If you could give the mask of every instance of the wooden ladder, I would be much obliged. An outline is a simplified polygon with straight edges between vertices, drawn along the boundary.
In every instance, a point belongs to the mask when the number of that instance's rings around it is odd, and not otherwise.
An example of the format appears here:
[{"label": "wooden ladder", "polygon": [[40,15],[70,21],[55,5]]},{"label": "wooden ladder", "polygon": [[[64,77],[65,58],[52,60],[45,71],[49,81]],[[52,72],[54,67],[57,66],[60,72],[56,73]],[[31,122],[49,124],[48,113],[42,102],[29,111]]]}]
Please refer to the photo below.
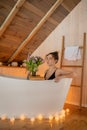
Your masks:
[{"label": "wooden ladder", "polygon": [[[60,68],[65,67],[77,67],[81,68],[81,83],[79,87],[80,87],[80,99],[79,106],[81,110],[82,104],[82,97],[83,87],[83,83],[84,69],[84,64],[85,58],[86,44],[86,33],[84,33],[83,36],[83,46],[78,47],[81,49],[83,49],[82,61],[81,65],[64,65],[63,62],[64,57],[65,43],[65,38],[66,37],[62,36],[62,43],[61,56],[60,64]],[[73,86],[78,86],[76,85],[70,85]],[[74,60],[74,62],[75,62],[75,61]]]}]

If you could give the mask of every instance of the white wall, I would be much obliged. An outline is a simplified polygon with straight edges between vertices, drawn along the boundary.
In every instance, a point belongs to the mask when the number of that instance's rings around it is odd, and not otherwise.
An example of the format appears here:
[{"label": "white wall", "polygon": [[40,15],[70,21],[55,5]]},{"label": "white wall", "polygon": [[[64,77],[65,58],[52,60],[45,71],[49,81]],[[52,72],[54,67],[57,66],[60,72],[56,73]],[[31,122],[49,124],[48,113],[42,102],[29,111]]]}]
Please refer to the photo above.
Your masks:
[{"label": "white wall", "polygon": [[[52,51],[57,50],[60,52],[61,50],[62,39],[62,35],[66,36],[65,37],[65,44],[68,45],[72,44],[73,45],[82,45],[83,41],[83,33],[86,32],[87,34],[87,0],[82,0],[73,10],[63,21],[49,36],[33,54],[34,55],[39,55],[43,57],[48,53]],[[79,104],[79,100],[80,90],[79,88],[71,87],[67,98],[67,102],[70,103],[75,104]],[[84,81],[83,94],[83,105],[86,106],[87,106],[87,83],[86,79],[87,75],[87,52],[86,50],[85,65]],[[40,72],[43,76],[44,71],[47,67],[45,63],[44,65],[40,66],[39,74]],[[87,51],[87,47],[86,45],[86,49]]]}]

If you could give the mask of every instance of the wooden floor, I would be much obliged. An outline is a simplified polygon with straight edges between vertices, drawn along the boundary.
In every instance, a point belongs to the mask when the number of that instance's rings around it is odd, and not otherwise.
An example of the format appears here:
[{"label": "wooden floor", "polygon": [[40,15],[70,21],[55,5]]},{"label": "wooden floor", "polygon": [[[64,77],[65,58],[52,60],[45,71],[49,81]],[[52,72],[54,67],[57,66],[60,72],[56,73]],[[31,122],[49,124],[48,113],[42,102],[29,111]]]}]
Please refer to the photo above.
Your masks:
[{"label": "wooden floor", "polygon": [[67,115],[66,115],[65,119],[64,119],[61,121],[56,122],[54,119],[52,122],[47,121],[49,120],[47,119],[42,120],[44,121],[39,121],[37,120],[33,123],[31,123],[29,119],[27,119],[23,121],[22,121],[18,119],[15,120],[14,124],[10,124],[12,123],[8,120],[3,121],[1,119],[0,121],[0,130],[87,130],[87,108],[82,108],[82,110],[79,110],[79,107],[67,104],[65,104],[64,109],[69,108],[70,110],[69,114]]}]

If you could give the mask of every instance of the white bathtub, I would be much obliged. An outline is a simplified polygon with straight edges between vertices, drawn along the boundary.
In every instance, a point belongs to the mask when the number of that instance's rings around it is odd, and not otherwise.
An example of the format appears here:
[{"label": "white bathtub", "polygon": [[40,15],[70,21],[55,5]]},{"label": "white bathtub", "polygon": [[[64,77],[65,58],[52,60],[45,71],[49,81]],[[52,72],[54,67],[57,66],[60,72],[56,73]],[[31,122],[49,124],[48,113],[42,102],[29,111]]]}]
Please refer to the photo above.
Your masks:
[{"label": "white bathtub", "polygon": [[17,117],[17,118],[22,114],[26,115],[28,118],[35,117],[39,114],[41,114],[46,117],[50,116],[48,115],[53,115],[53,116],[57,113],[63,109],[64,103],[66,99],[67,94],[72,80],[71,78],[65,78],[60,81],[61,82],[56,83],[52,80],[48,81],[42,80],[43,81],[38,80],[38,81],[18,79],[5,77],[0,76],[0,116],[6,114],[9,118],[15,116],[13,117]]}]

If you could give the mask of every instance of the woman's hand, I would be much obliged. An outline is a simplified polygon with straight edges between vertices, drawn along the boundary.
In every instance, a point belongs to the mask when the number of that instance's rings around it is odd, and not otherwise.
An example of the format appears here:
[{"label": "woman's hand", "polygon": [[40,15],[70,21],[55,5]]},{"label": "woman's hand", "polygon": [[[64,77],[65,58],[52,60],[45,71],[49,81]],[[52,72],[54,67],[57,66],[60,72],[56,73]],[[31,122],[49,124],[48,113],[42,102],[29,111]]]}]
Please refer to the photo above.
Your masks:
[{"label": "woman's hand", "polygon": [[58,82],[64,77],[59,77],[61,76],[57,77],[54,79],[54,82]]}]

